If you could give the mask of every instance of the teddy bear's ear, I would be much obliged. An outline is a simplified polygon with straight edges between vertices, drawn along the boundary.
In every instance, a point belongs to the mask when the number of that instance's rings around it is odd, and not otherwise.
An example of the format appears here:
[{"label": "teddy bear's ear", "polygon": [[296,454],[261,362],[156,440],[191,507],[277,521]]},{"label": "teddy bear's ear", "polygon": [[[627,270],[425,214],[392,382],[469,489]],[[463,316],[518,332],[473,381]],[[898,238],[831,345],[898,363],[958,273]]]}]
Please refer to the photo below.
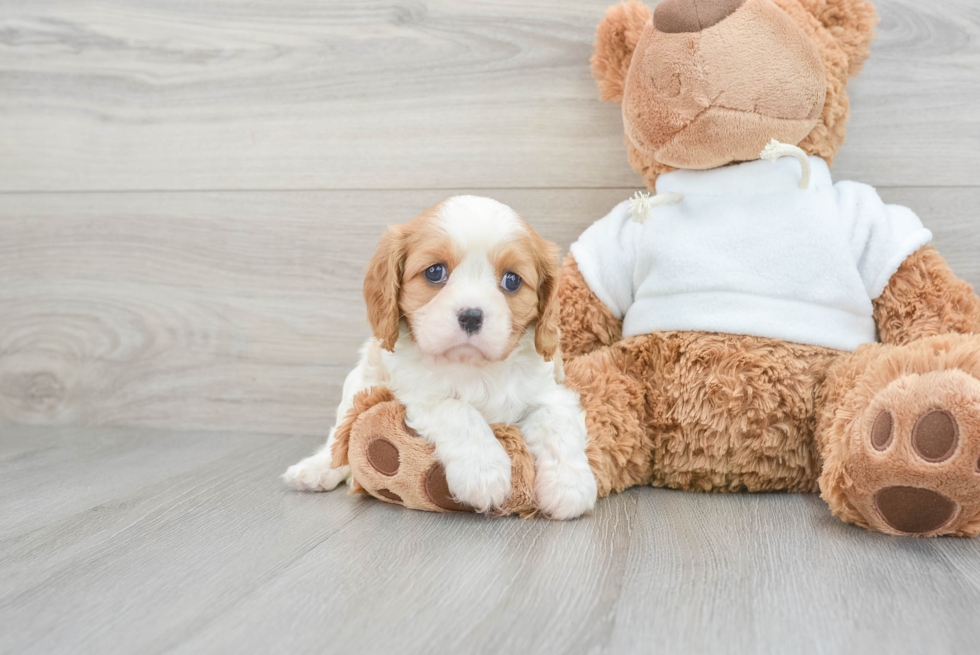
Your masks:
[{"label": "teddy bear's ear", "polygon": [[597,29],[593,55],[591,59],[591,69],[601,91],[602,101],[622,101],[625,82],[634,50],[646,25],[650,18],[650,8],[636,0],[629,0],[624,3],[609,8],[604,19],[600,23]]},{"label": "teddy bear's ear", "polygon": [[869,55],[870,45],[876,35],[876,26],[878,19],[874,5],[868,0],[796,0],[806,9],[829,31],[848,58],[850,76],[856,75]]}]

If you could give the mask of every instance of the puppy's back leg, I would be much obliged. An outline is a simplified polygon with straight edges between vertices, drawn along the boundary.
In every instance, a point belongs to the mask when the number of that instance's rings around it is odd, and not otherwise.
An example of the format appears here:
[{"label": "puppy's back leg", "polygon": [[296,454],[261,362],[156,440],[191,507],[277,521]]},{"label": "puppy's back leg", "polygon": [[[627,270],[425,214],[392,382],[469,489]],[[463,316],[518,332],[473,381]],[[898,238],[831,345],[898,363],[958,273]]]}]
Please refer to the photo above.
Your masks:
[{"label": "puppy's back leg", "polygon": [[331,434],[324,446],[314,454],[289,467],[282,477],[286,484],[293,489],[304,491],[330,491],[350,476],[350,466],[344,466],[335,469],[330,467],[332,458],[331,451],[334,439],[334,430],[331,430]]},{"label": "puppy's back leg", "polygon": [[350,466],[331,468],[332,450],[337,426],[342,422],[353,405],[353,399],[356,394],[376,383],[377,373],[374,369],[380,366],[380,360],[373,351],[375,344],[370,340],[362,350],[359,364],[348,375],[343,386],[342,399],[337,409],[336,420],[325,445],[314,454],[289,467],[282,477],[285,483],[291,488],[304,491],[329,491],[350,477]]}]

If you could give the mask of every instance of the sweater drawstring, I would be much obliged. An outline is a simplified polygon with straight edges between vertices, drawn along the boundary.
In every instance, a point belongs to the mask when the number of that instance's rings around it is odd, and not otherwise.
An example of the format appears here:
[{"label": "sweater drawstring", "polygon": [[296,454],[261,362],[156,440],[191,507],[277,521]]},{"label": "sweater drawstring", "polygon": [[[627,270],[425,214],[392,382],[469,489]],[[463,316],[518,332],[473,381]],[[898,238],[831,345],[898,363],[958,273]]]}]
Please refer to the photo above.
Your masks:
[{"label": "sweater drawstring", "polygon": [[806,190],[809,186],[811,174],[811,170],[808,156],[801,148],[772,139],[768,145],[764,148],[760,154],[760,158],[773,162],[782,157],[791,156],[795,158],[800,162],[802,169],[802,174],[800,184],[800,188]]},{"label": "sweater drawstring", "polygon": [[655,208],[667,204],[673,204],[681,202],[684,197],[680,194],[670,192],[656,195],[651,197],[649,193],[637,191],[630,200],[630,211],[635,222],[642,224],[649,218],[650,211]]},{"label": "sweater drawstring", "polygon": [[[774,162],[783,157],[790,156],[796,158],[800,163],[802,171],[800,185],[800,189],[808,189],[811,177],[811,168],[808,156],[801,148],[772,139],[759,155],[762,159]],[[659,194],[652,196],[648,193],[637,191],[630,200],[630,211],[635,222],[642,224],[649,219],[651,210],[662,205],[679,203],[684,199],[681,194],[670,192]]]}]

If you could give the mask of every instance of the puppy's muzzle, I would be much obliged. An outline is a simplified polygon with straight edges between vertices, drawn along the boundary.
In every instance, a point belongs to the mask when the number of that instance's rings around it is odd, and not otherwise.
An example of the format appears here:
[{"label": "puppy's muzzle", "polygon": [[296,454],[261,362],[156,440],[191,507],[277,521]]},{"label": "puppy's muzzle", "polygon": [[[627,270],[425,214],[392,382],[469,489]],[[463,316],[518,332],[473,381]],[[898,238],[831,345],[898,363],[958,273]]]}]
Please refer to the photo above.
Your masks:
[{"label": "puppy's muzzle", "polygon": [[476,308],[462,309],[458,314],[458,320],[461,328],[469,335],[475,334],[482,328],[483,322],[483,310]]}]

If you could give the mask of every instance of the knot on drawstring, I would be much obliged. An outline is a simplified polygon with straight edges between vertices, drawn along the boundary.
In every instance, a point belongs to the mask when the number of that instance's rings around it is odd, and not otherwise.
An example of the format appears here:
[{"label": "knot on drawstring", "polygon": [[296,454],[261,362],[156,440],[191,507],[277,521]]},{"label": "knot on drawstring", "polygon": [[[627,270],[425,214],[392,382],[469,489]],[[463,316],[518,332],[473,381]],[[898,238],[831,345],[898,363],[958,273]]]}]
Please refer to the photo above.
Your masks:
[{"label": "knot on drawstring", "polygon": [[800,148],[796,146],[779,142],[773,138],[768,145],[764,148],[760,154],[761,158],[773,162],[782,157],[789,156],[796,158],[800,162],[802,169],[802,174],[800,184],[800,189],[808,189],[811,175],[809,159],[805,152]]},{"label": "knot on drawstring", "polygon": [[683,195],[676,193],[665,193],[652,196],[648,193],[638,191],[630,200],[630,211],[635,222],[642,224],[649,218],[649,212],[653,209],[662,205],[677,203],[683,200]]}]

